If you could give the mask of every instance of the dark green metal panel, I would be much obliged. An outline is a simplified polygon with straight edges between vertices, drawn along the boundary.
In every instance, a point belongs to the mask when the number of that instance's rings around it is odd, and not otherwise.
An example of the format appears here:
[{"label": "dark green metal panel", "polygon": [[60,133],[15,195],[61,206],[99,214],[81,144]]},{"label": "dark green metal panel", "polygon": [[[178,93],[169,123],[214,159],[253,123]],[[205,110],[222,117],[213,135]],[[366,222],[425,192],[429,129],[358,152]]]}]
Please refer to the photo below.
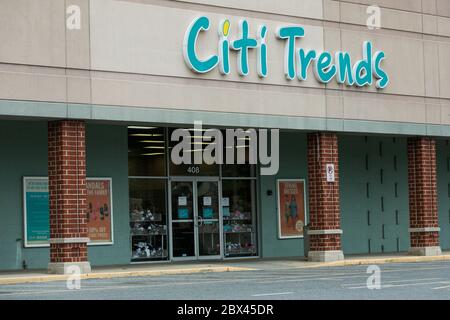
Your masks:
[{"label": "dark green metal panel", "polygon": [[86,128],[86,164],[88,177],[111,177],[113,189],[114,231],[114,245],[98,246],[89,246],[88,251],[89,259],[92,266],[101,265],[126,264],[130,262],[131,252],[129,222],[129,201],[128,178],[128,135],[126,126],[104,125],[92,125],[88,124]]},{"label": "dark green metal panel", "polygon": [[438,198],[439,221],[440,229],[441,227],[440,238],[441,248],[445,250],[450,249],[450,142],[447,140],[437,140],[437,176]]},{"label": "dark green metal panel", "polygon": [[340,153],[341,205],[341,220],[343,232],[342,242],[344,254],[369,253],[407,251],[409,247],[409,240],[408,225],[409,227],[406,139],[397,137],[342,135],[339,138]]},{"label": "dark green metal panel", "polygon": [[[296,257],[304,255],[303,243],[303,239],[278,239],[277,209],[277,179],[307,179],[307,147],[306,134],[297,132],[280,132],[280,168],[278,174],[274,176],[260,176],[260,211],[261,235],[260,234],[261,255],[266,258],[273,257]],[[273,192],[270,197],[267,193],[268,189]]]},{"label": "dark green metal panel", "polygon": [[22,198],[23,190],[22,180],[23,176],[47,176],[47,127],[46,122],[28,121],[0,121],[0,148],[1,152],[0,161],[1,174],[0,187],[0,270],[22,268],[22,261],[25,261],[28,268],[46,268],[49,261],[49,248],[23,248],[23,213]]}]

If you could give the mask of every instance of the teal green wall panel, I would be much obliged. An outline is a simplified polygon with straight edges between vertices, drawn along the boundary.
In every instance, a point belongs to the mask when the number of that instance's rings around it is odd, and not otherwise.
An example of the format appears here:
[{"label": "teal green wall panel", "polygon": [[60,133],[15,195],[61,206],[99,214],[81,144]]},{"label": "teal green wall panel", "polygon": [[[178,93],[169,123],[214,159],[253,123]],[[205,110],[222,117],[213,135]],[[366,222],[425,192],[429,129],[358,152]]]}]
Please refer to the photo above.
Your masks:
[{"label": "teal green wall panel", "polygon": [[340,182],[341,210],[341,227],[343,231],[342,239],[343,251],[346,253],[360,253],[368,251],[368,238],[369,228],[367,222],[367,217],[366,180],[370,179],[369,173],[362,174],[362,170],[364,169],[365,155],[362,151],[364,147],[364,137],[360,136],[349,137],[345,136],[339,136],[340,170],[339,174]]},{"label": "teal green wall panel", "polygon": [[408,184],[407,155],[407,139],[403,137],[385,137],[380,140],[382,153],[378,161],[375,162],[379,164],[378,170],[383,170],[383,183],[379,185],[383,193],[384,209],[382,213],[382,222],[385,227],[383,243],[383,248],[384,252],[408,251],[410,246],[409,235],[409,207]]},{"label": "teal green wall panel", "polygon": [[49,260],[49,248],[23,248],[21,244],[23,237],[23,202],[22,180],[23,176],[47,176],[47,127],[46,122],[28,121],[0,121],[0,166],[1,170],[0,197],[0,270],[21,268],[24,260],[29,268],[46,268]]},{"label": "teal green wall panel", "polygon": [[437,140],[437,176],[438,198],[439,221],[440,229],[441,227],[440,238],[441,248],[444,250],[450,250],[450,142],[447,140]]},{"label": "teal green wall panel", "polygon": [[341,221],[343,232],[342,242],[344,254],[372,253],[406,251],[409,247],[409,225],[406,138],[395,137],[359,136],[339,135],[340,163]]},{"label": "teal green wall panel", "polygon": [[[291,132],[280,132],[280,169],[277,175],[273,176],[260,176],[260,212],[261,234],[260,236],[262,249],[261,254],[263,258],[282,257],[297,257],[304,256],[303,239],[278,239],[278,232],[277,207],[277,179],[303,179],[307,180],[307,142],[305,133]],[[273,190],[272,196],[267,196],[267,190]]]},{"label": "teal green wall panel", "polygon": [[114,230],[114,244],[102,246],[89,246],[88,251],[88,256],[92,266],[100,265],[125,264],[130,262],[131,255],[129,234],[130,234],[129,224],[128,183],[128,135],[126,126],[102,125],[91,125],[87,125],[86,134],[86,147],[87,177],[111,177],[113,190],[113,206],[114,214],[113,218]]},{"label": "teal green wall panel", "polygon": [[[23,260],[29,269],[46,268],[49,261],[49,248],[24,248],[21,244],[23,233],[23,201],[22,180],[23,176],[47,176],[47,121],[0,121],[0,166],[1,170],[0,197],[0,270],[21,269]],[[113,181],[114,229],[115,244],[111,246],[90,246],[88,250],[89,259],[93,265],[100,265],[128,263],[130,259],[128,214],[128,196],[127,129],[123,126],[101,125],[87,125],[87,175],[93,177],[112,177]]]}]

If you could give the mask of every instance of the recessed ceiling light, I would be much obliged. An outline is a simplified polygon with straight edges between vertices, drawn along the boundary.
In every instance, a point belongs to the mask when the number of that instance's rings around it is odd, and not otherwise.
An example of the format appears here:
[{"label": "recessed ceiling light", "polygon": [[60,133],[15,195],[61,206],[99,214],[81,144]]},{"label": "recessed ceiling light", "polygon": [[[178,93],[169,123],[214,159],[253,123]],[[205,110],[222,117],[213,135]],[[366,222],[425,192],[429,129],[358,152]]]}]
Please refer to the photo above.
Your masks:
[{"label": "recessed ceiling light", "polygon": [[156,129],[156,127],[152,127],[136,126],[129,126],[128,129],[136,129],[149,130]]},{"label": "recessed ceiling light", "polygon": [[165,141],[159,140],[143,140],[138,142],[145,143],[165,143]]},{"label": "recessed ceiling light", "polygon": [[144,153],[139,155],[143,156],[151,156],[164,155],[164,153]]}]

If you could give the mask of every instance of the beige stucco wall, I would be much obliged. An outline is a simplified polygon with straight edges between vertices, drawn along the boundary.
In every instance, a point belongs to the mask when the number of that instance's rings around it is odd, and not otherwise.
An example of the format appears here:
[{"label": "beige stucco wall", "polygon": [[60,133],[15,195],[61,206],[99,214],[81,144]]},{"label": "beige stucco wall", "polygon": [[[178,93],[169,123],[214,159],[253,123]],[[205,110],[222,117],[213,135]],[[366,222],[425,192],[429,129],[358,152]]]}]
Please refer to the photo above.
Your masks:
[{"label": "beige stucco wall", "polygon": [[[5,0],[0,2],[0,99],[41,101],[193,110],[324,118],[390,121],[437,124],[450,124],[450,1],[446,0],[291,0],[245,0],[131,0],[127,1],[105,0]],[[392,80],[387,89],[345,87],[333,81],[326,86],[318,83],[311,74],[307,82],[287,81],[283,75],[284,42],[276,39],[274,34],[277,27],[288,24],[299,24],[305,27],[306,35],[297,45],[307,48],[350,51],[353,61],[362,57],[362,41],[372,40],[375,48],[386,51],[387,59],[382,64]],[[214,53],[217,45],[217,27],[221,18],[230,18],[232,25],[231,34],[236,34],[239,18],[246,17],[250,24],[250,32],[255,34],[257,25],[264,23],[269,27],[269,77],[261,80],[256,74],[255,52],[250,53],[250,75],[246,77],[237,76],[235,54],[232,55],[230,76],[223,76],[216,70],[205,75],[195,74],[185,65],[182,54],[183,37],[188,23],[201,14],[207,15],[212,21],[211,31],[201,36],[203,55]],[[82,9],[82,28],[78,30],[66,30],[65,25],[66,6],[77,3]],[[370,30],[365,26],[367,5],[374,3],[381,7],[382,30]]]}]

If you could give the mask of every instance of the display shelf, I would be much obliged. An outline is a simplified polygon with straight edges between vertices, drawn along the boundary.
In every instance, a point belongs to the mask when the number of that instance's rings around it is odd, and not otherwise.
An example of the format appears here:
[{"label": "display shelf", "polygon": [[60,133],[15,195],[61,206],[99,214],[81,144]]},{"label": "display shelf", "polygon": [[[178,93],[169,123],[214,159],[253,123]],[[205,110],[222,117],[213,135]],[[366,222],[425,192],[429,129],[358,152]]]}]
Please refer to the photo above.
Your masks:
[{"label": "display shelf", "polygon": [[224,217],[224,225],[223,229],[224,239],[224,257],[237,257],[254,256],[257,254],[256,247],[254,244],[256,240],[256,233],[254,225],[250,222],[254,221],[249,214],[244,213],[239,216]]},{"label": "display shelf", "polygon": [[244,248],[230,249],[226,248],[225,252],[225,256],[229,256],[246,255],[252,255],[256,254],[256,248],[253,248],[253,247],[249,249],[248,248]]},{"label": "display shelf", "polygon": [[131,263],[149,263],[153,262],[155,263],[169,261],[168,256],[164,256],[164,257],[144,258],[132,258],[130,259]]},{"label": "display shelf", "polygon": [[162,215],[158,215],[158,218],[161,218],[160,221],[153,220],[149,219],[143,220],[132,220],[130,223],[130,232],[132,236],[167,236],[167,225],[162,223]]},{"label": "display shelf", "polygon": [[136,250],[132,252],[132,256],[131,260],[134,262],[146,261],[159,260],[164,260],[168,259],[168,251],[166,250],[162,250],[164,251],[160,254],[157,254],[148,256],[144,255],[145,256],[137,256]]},{"label": "display shelf", "polygon": [[224,234],[233,234],[248,233],[253,233],[253,231],[249,231],[244,230],[240,231],[225,231]]},{"label": "display shelf", "polygon": [[164,218],[162,214],[152,214],[144,210],[145,211],[130,213],[130,220],[131,250],[132,254],[131,259],[132,262],[159,261],[168,259],[168,251],[167,247],[168,239],[168,228],[166,224],[163,224]]},{"label": "display shelf", "polygon": [[142,211],[140,212],[130,212],[130,222],[134,222],[151,221],[162,221],[162,217],[166,215],[159,213],[154,213]]},{"label": "display shelf", "polygon": [[228,219],[229,218],[239,219],[248,220],[252,219],[252,214],[249,212],[242,212],[238,213],[232,212],[228,212],[228,214],[224,214],[223,217]]},{"label": "display shelf", "polygon": [[226,251],[225,255],[227,256],[236,255],[252,255],[256,253],[256,250],[234,250],[230,251]]},{"label": "display shelf", "polygon": [[143,233],[133,232],[135,233],[131,233],[131,236],[160,236],[167,236],[167,232],[163,233],[155,233],[141,232]]}]

